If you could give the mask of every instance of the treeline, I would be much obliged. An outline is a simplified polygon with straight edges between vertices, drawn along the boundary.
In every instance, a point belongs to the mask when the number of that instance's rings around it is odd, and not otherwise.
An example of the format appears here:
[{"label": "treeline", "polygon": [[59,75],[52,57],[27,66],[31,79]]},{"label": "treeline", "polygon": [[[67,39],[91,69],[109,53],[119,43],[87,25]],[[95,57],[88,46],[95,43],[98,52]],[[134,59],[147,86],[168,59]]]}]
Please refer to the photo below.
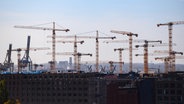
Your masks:
[{"label": "treeline", "polygon": [[21,104],[19,100],[17,99],[9,99],[8,96],[8,92],[6,87],[6,83],[5,80],[0,80],[0,104]]}]

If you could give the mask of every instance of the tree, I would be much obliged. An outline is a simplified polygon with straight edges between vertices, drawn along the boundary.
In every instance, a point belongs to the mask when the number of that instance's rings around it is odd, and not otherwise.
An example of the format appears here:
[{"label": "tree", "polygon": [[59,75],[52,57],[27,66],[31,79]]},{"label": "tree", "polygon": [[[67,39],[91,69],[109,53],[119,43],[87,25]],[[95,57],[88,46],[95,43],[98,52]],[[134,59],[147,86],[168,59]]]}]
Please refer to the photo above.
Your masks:
[{"label": "tree", "polygon": [[3,103],[6,104],[20,104],[20,102],[17,98],[16,100],[14,99],[10,99],[7,101]]},{"label": "tree", "polygon": [[5,80],[0,80],[0,104],[2,104],[8,100],[8,92],[6,88]]}]

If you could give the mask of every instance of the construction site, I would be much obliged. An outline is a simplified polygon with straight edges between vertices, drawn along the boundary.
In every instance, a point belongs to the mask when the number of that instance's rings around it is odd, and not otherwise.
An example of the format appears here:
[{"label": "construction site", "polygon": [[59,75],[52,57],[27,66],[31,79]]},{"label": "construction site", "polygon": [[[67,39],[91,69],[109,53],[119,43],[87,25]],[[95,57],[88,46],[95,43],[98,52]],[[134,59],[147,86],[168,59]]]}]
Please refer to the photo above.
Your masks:
[{"label": "construction site", "polygon": [[[56,23],[52,22],[53,27],[27,26],[17,25],[13,28],[19,28],[18,32],[24,29],[29,29],[51,31],[53,34],[46,37],[52,41],[45,41],[52,46],[50,47],[31,47],[31,35],[27,36],[27,42],[24,48],[18,47],[14,47],[13,43],[7,44],[7,51],[4,62],[0,62],[0,80],[5,80],[9,96],[14,99],[19,99],[22,104],[100,104],[184,104],[184,69],[178,70],[176,60],[184,60],[183,52],[174,50],[172,47],[176,45],[173,40],[173,26],[178,25],[183,25],[184,21],[176,21],[172,22],[154,24],[159,28],[162,26],[168,26],[168,36],[166,32],[165,34],[168,38],[168,42],[164,42],[161,40],[139,39],[139,33],[130,32],[125,30],[108,30],[114,35],[102,36],[98,35],[103,33],[98,30],[85,33],[85,35],[56,35],[56,32],[70,32],[70,29],[64,29],[56,28]],[[116,61],[111,59],[107,60],[100,59],[101,54],[100,51],[100,44],[110,45],[113,44],[117,44],[118,48],[116,46],[112,49],[118,56]],[[38,64],[32,62],[36,61],[31,59],[30,52],[33,51],[47,51],[47,56],[51,56],[51,59],[46,63]],[[56,51],[56,44],[68,44],[73,46],[73,52],[67,52],[69,51],[62,52]],[[94,48],[95,52],[85,52],[81,51],[82,45],[90,40],[94,40],[92,44],[95,44],[95,47],[87,46],[91,48]],[[154,64],[150,63],[149,57],[154,57],[154,60],[160,62],[163,67],[162,69]],[[93,56],[96,59],[88,62],[83,62],[83,56],[89,58]],[[141,57],[143,60],[142,64],[138,64],[134,61],[135,57]],[[69,60],[68,61],[60,60],[56,60],[56,57],[61,57],[63,56],[67,56]],[[12,61],[12,53],[17,53],[17,62]],[[128,58],[129,62],[125,62],[124,51],[128,51]],[[126,43],[129,47],[125,47],[121,43]],[[136,50],[141,50],[143,53],[137,53]],[[154,47],[153,53],[148,52]],[[162,47],[167,47],[167,50],[163,50]],[[92,36],[89,36],[91,33],[96,35]],[[120,39],[120,37],[127,37],[124,39]],[[106,54],[105,49],[103,53]],[[22,52],[25,54],[21,56]],[[177,37],[177,33],[174,37]],[[128,40],[124,40],[127,38],[128,36]],[[110,57],[116,57],[115,55]]]}]

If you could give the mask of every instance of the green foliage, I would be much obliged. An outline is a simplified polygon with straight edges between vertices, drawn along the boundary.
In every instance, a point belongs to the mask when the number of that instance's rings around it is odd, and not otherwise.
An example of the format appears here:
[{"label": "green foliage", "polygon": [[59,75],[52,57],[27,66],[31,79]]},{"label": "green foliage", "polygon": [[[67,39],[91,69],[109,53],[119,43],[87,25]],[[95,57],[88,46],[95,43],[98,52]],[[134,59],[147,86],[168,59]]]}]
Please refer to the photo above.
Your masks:
[{"label": "green foliage", "polygon": [[10,99],[3,104],[20,104],[20,102],[17,98],[16,100],[14,99]]},{"label": "green foliage", "polygon": [[8,100],[8,92],[7,92],[5,80],[0,80],[0,104],[2,104],[6,101]]}]

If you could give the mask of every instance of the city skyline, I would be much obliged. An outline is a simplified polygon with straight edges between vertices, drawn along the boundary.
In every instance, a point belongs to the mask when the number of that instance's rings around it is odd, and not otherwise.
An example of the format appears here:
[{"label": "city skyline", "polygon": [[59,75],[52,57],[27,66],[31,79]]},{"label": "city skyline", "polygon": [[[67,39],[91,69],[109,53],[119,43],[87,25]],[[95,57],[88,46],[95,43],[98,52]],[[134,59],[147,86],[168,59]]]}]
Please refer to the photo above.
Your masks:
[{"label": "city skyline", "polygon": [[[160,40],[164,43],[168,43],[168,26],[158,27],[156,26],[157,24],[184,20],[184,15],[183,10],[184,0],[153,0],[149,1],[143,0],[138,1],[132,0],[106,0],[96,1],[98,0],[91,1],[77,0],[79,1],[71,0],[65,1],[55,0],[51,1],[47,0],[32,1],[14,0],[15,1],[7,0],[2,0],[0,3],[0,13],[1,18],[0,21],[1,22],[0,29],[2,38],[0,39],[1,43],[0,47],[1,47],[0,63],[3,63],[6,55],[6,51],[10,42],[13,46],[13,49],[18,48],[26,48],[27,35],[31,35],[31,47],[47,47],[51,48],[51,43],[46,43],[52,39],[46,37],[52,34],[52,31],[46,31],[30,29],[20,29],[14,28],[15,25],[34,26],[32,25],[42,24],[50,22],[54,22],[58,23],[57,28],[68,28],[72,31],[66,32],[57,32],[56,35],[60,36],[73,35],[77,34],[82,35],[81,33],[92,31],[94,32],[84,35],[92,36],[96,36],[95,30],[99,30],[99,36],[115,36],[119,39],[128,40],[128,36],[122,36],[118,34],[110,33],[110,30],[130,31],[139,35],[138,38],[133,37],[133,39]],[[109,44],[103,43],[103,40],[100,40],[100,61],[119,61],[118,52],[113,52],[114,48],[127,48],[129,44],[125,43],[113,43]],[[184,25],[173,25],[173,43],[177,43],[173,48],[174,51],[184,52],[182,34],[184,31]],[[82,45],[78,44],[78,51],[82,53],[91,53],[94,55],[91,57],[82,57],[82,61],[95,61],[95,40],[91,40],[87,39]],[[51,55],[46,54],[52,50],[46,51],[42,51],[30,52],[31,59],[33,60],[33,63],[43,63],[47,62],[51,60]],[[73,44],[67,44],[57,43],[56,52],[73,52]],[[123,51],[123,59],[125,62],[129,62],[129,51]],[[168,46],[164,47],[160,47],[150,48],[150,52],[153,52],[155,50],[168,50]],[[56,56],[56,61],[68,60],[70,56]],[[138,63],[143,63],[143,57],[137,57],[133,57],[133,62]],[[12,51],[12,61],[17,64],[17,53]],[[164,63],[160,61],[155,61],[153,56],[149,57],[149,62],[158,63]],[[135,54],[143,54],[143,48],[139,48],[140,49],[132,52]],[[179,64],[184,64],[184,61],[181,59],[175,62]],[[44,25],[41,27],[51,27],[52,25]],[[133,46],[133,48],[136,44],[136,42]],[[58,38],[57,40],[62,40]],[[137,43],[142,44],[144,43]]]}]

